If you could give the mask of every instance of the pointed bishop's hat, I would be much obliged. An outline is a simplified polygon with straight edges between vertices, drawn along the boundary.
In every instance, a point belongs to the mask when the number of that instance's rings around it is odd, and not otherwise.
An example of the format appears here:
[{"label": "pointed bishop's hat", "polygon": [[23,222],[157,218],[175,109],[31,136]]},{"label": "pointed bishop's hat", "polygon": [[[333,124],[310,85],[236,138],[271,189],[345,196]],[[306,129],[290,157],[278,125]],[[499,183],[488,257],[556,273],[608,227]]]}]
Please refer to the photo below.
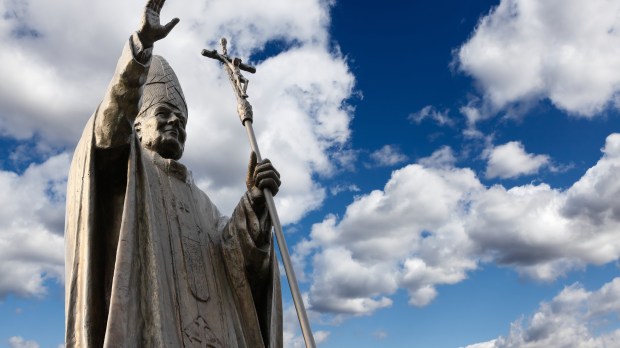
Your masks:
[{"label": "pointed bishop's hat", "polygon": [[169,64],[163,57],[157,55],[153,55],[146,81],[143,90],[142,98],[141,102],[142,104],[139,112],[138,117],[142,116],[148,109],[157,104],[162,103],[169,103],[179,108],[187,116],[187,106],[178,78]]}]

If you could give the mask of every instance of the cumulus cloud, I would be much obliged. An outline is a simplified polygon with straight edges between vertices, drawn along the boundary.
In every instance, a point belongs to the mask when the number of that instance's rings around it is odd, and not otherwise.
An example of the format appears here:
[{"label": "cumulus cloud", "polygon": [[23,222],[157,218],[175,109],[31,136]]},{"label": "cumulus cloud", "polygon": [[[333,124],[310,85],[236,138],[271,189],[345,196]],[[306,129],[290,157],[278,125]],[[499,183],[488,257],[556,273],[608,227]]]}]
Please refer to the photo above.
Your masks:
[{"label": "cumulus cloud", "polygon": [[[553,280],[568,270],[581,267],[587,264],[601,265],[618,259],[620,255],[620,242],[617,237],[617,232],[620,226],[617,216],[617,202],[612,198],[620,193],[616,179],[620,162],[617,149],[620,145],[620,135],[612,134],[607,138],[602,158],[568,189],[564,191],[552,188],[546,184],[517,186],[509,189],[497,185],[485,190],[471,202],[469,219],[466,226],[469,235],[479,247],[481,255],[497,262],[516,266],[518,271],[527,276],[543,280]],[[602,195],[596,199],[593,197],[598,193]]]},{"label": "cumulus cloud", "polygon": [[343,192],[358,192],[361,190],[360,189],[357,185],[353,184],[347,184],[349,185],[343,184],[338,184],[331,187],[330,186],[330,191],[331,195],[335,196]]},{"label": "cumulus cloud", "polygon": [[620,278],[615,278],[610,282],[603,285],[600,289],[593,291],[588,291],[578,284],[567,287],[559,294],[549,302],[542,302],[537,311],[529,317],[524,327],[522,320],[518,320],[511,324],[509,336],[467,346],[466,348],[508,348],[567,347],[600,348],[617,346],[620,341],[620,329],[613,330],[601,333],[600,326],[610,316],[616,316],[620,311]]},{"label": "cumulus cloud", "polygon": [[620,203],[615,195],[620,189],[620,134],[613,134],[607,138],[605,146],[602,150],[604,160],[600,161],[597,166],[588,170],[582,179],[572,187],[568,195],[566,204],[563,208],[564,214],[570,217],[581,217],[586,219],[592,223],[598,225],[603,225],[610,221],[620,221]]},{"label": "cumulus cloud", "polygon": [[526,152],[522,143],[517,141],[512,141],[505,144],[496,146],[488,150],[485,156],[488,160],[485,175],[488,178],[500,178],[504,179],[533,174],[537,173],[542,167],[549,164],[550,160],[549,156],[545,155],[535,155]]},{"label": "cumulus cloud", "polygon": [[370,154],[371,163],[367,164],[367,167],[387,167],[396,165],[404,162],[408,160],[408,157],[400,151],[398,147],[394,145],[384,145],[383,147],[375,151]]},{"label": "cumulus cloud", "polygon": [[[531,184],[509,188],[499,185],[485,187],[471,169],[445,165],[411,164],[394,171],[384,188],[356,197],[342,217],[331,215],[313,226],[310,237],[295,247],[296,257],[313,263],[309,297],[310,306],[314,311],[344,315],[367,315],[392,304],[391,295],[403,288],[409,293],[409,304],[417,306],[427,305],[438,295],[437,285],[458,283],[481,264],[490,262],[513,268],[523,276],[542,281],[550,281],[567,272],[590,264],[599,265],[620,259],[620,241],[617,237],[620,222],[616,197],[620,196],[620,186],[617,179],[620,167],[620,135],[612,134],[607,139],[601,159],[581,178],[566,190],[555,189],[546,184]],[[436,153],[429,158],[440,158],[446,154]],[[304,270],[308,266],[298,262],[298,267]],[[437,151],[448,153],[446,148]],[[603,199],[594,199],[601,194]]]},{"label": "cumulus cloud", "polygon": [[453,151],[449,146],[442,146],[441,148],[435,151],[429,157],[419,158],[418,163],[426,167],[437,168],[449,168],[455,166],[456,160]]},{"label": "cumulus cloud", "polygon": [[620,0],[554,0],[541,2],[534,0],[503,0],[481,19],[470,39],[458,49],[455,60],[460,70],[474,78],[480,85],[486,102],[490,105],[491,110],[498,110],[512,104],[548,99],[558,108],[579,116],[593,117],[614,101],[620,87],[620,62],[617,58],[620,54],[620,24],[617,14],[620,10]]},{"label": "cumulus cloud", "polygon": [[64,277],[64,243],[63,238],[66,178],[69,167],[69,154],[63,153],[52,157],[42,164],[31,164],[22,175],[12,172],[0,171],[0,206],[4,207],[0,211],[0,299],[12,292],[21,296],[42,296],[46,293],[45,280],[54,279],[62,282]]},{"label": "cumulus cloud", "polygon": [[454,126],[454,120],[449,117],[449,110],[447,109],[440,111],[435,107],[431,105],[427,105],[420,110],[409,115],[408,119],[413,122],[420,124],[424,119],[429,119],[435,122],[441,126]]},{"label": "cumulus cloud", "polygon": [[349,205],[343,218],[329,216],[322,222],[313,226],[310,240],[306,242],[303,251],[312,256],[314,280],[310,289],[310,305],[314,310],[355,315],[363,315],[391,305],[393,301],[388,297],[401,286],[410,291],[410,302],[415,305],[426,305],[435,295],[434,284],[451,284],[464,279],[466,271],[475,268],[475,264],[467,256],[470,251],[471,245],[462,227],[452,221],[464,218],[460,206],[470,193],[483,188],[470,169],[456,169],[426,168],[418,164],[413,164],[395,171],[383,191],[377,190],[357,198]]}]

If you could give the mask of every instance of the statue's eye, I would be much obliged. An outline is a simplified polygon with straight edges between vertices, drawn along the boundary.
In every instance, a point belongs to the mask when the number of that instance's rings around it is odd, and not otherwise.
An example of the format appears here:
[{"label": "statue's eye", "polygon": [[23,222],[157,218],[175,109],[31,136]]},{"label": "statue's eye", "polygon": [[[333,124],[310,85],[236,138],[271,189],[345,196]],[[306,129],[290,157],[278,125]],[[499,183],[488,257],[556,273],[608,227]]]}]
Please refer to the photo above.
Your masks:
[{"label": "statue's eye", "polygon": [[179,112],[174,112],[174,114],[179,121],[179,123],[184,129],[187,121],[183,113]]}]

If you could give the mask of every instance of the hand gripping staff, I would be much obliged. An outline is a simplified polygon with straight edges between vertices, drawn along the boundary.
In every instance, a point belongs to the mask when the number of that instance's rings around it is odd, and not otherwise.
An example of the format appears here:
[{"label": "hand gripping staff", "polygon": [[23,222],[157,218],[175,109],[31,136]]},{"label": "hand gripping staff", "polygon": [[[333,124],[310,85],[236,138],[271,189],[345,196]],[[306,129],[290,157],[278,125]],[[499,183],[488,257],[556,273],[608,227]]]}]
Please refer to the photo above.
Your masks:
[{"label": "hand gripping staff", "polygon": [[[222,53],[217,52],[217,50],[210,51],[205,49],[202,50],[202,55],[220,61],[223,65],[228,75],[237,99],[237,111],[241,121],[245,128],[249,139],[251,148],[255,152],[259,163],[262,159],[252,126],[253,120],[253,114],[251,105],[247,100],[248,96],[246,93],[249,81],[241,74],[240,70],[246,71],[252,73],[257,72],[254,67],[242,63],[241,59],[228,57],[226,46],[227,42],[225,38],[221,38]],[[264,193],[269,212],[271,218],[280,252],[299,321],[304,338],[305,343],[307,348],[314,348],[316,347],[303,302],[294,272],[286,243],[272,193],[269,189],[265,189]]]}]

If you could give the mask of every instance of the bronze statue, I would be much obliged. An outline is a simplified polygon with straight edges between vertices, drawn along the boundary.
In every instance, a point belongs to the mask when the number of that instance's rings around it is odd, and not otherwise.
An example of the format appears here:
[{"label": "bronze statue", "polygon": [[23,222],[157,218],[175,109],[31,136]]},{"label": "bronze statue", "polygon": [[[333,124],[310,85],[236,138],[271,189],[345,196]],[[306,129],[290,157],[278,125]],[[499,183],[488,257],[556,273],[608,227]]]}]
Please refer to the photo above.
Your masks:
[{"label": "bronze statue", "polygon": [[271,234],[270,216],[265,206],[264,188],[276,194],[280,185],[279,174],[268,160],[258,161],[255,154],[251,154],[245,193],[229,219],[221,215],[216,207],[194,183],[189,172],[178,160],[182,156],[186,136],[187,106],[178,79],[164,58],[152,55],[153,44],[167,36],[178,22],[176,18],[164,25],[160,24],[159,14],[165,0],[149,0],[146,6],[140,29],[131,35],[119,59],[115,73],[103,100],[87,124],[74,154],[68,181],[66,227],[66,347],[282,347],[282,314],[279,275]]}]

